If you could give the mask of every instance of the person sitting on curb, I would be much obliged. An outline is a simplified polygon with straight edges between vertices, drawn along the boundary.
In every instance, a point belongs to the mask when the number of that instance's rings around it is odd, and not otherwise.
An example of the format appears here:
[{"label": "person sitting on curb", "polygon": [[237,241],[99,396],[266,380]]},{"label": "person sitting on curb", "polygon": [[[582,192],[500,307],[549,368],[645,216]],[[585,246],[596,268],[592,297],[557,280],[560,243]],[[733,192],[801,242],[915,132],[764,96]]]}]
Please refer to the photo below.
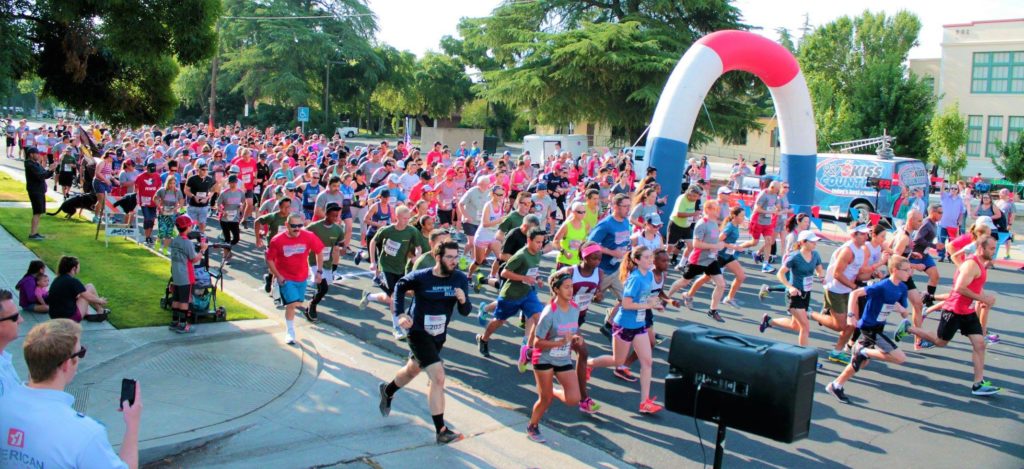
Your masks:
[{"label": "person sitting on curb", "polygon": [[17,386],[0,400],[0,413],[3,417],[0,429],[7,437],[0,441],[0,454],[20,454],[19,460],[38,462],[39,467],[84,467],[137,468],[139,427],[143,405],[140,388],[136,385],[134,399],[121,402],[120,407],[125,423],[125,430],[119,453],[115,453],[109,442],[105,426],[73,409],[74,396],[64,391],[73,379],[88,350],[80,341],[82,331],[81,326],[67,319],[58,319],[35,325],[26,337],[23,346],[24,357],[29,370],[30,380],[25,386]]},{"label": "person sitting on curb", "polygon": [[22,382],[13,366],[11,354],[5,350],[9,344],[18,338],[19,325],[24,321],[13,301],[13,295],[9,290],[0,289],[0,399],[17,387],[21,386]]},{"label": "person sitting on curb", "polygon": [[[59,262],[57,278],[51,283],[49,299],[49,314],[51,319],[66,318],[78,322],[84,319],[91,322],[102,322],[107,320],[111,310],[106,308],[107,300],[99,296],[93,284],[84,284],[76,278],[80,270],[80,264],[78,258],[71,256],[63,256]],[[98,312],[94,314],[89,314],[90,307]]]},{"label": "person sitting on curb", "polygon": [[15,288],[19,293],[19,300],[18,304],[22,310],[37,313],[48,313],[50,307],[46,304],[39,304],[36,300],[35,292],[37,287],[36,276],[45,272],[46,267],[42,261],[37,259],[30,262],[27,272],[17,284]]}]

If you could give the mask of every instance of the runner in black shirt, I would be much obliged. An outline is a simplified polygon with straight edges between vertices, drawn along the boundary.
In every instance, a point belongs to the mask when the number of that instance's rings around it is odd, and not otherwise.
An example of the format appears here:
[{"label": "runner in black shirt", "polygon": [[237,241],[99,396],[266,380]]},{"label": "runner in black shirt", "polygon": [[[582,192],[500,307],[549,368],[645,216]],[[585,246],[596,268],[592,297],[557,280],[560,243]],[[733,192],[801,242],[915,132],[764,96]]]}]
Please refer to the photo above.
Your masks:
[{"label": "runner in black shirt", "polygon": [[[383,416],[389,415],[394,392],[406,385],[419,374],[421,370],[425,370],[431,382],[428,401],[436,431],[437,443],[445,444],[462,439],[462,435],[447,428],[444,422],[444,369],[439,354],[446,339],[447,328],[456,307],[461,315],[467,316],[472,308],[467,298],[468,278],[464,273],[455,269],[459,255],[459,247],[456,242],[448,241],[435,246],[433,253],[436,264],[433,268],[413,271],[397,281],[393,297],[392,311],[401,327],[408,329],[407,341],[411,352],[408,362],[389,383],[380,383],[380,411]],[[410,312],[406,314],[404,303],[407,291],[413,291],[414,297]]]}]

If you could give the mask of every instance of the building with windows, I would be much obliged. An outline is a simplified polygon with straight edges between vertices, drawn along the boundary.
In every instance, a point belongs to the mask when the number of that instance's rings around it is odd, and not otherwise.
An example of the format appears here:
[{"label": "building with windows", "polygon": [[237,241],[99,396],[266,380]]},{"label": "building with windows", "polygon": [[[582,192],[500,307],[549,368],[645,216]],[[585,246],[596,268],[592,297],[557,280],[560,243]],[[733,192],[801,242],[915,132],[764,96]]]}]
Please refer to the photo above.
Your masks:
[{"label": "building with windows", "polygon": [[938,99],[937,110],[956,101],[968,124],[968,141],[965,149],[969,162],[966,172],[970,175],[980,171],[985,177],[1001,177],[994,168],[989,157],[997,155],[996,142],[1015,141],[1024,131],[1024,18],[1017,19],[994,20],[944,25],[941,58],[911,59],[909,68],[912,72],[933,83],[933,89]]}]

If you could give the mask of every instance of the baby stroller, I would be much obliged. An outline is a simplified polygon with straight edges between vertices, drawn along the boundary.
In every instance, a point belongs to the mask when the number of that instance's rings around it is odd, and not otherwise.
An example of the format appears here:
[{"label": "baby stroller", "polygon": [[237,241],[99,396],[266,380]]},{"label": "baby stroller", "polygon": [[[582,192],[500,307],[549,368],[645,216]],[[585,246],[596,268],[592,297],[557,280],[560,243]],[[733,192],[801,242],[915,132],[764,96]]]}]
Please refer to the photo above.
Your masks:
[{"label": "baby stroller", "polygon": [[[229,243],[209,243],[208,248],[203,254],[199,263],[194,266],[195,282],[192,288],[190,308],[193,318],[197,322],[204,318],[212,318],[213,321],[217,322],[226,320],[226,308],[217,305],[217,289],[223,290],[224,260],[223,255],[218,266],[210,268],[210,252],[215,249],[232,249]],[[161,308],[171,310],[172,302],[171,297],[173,283],[169,278],[164,296],[160,301]],[[189,237],[195,244],[198,253],[201,234],[194,231],[189,233]]]}]

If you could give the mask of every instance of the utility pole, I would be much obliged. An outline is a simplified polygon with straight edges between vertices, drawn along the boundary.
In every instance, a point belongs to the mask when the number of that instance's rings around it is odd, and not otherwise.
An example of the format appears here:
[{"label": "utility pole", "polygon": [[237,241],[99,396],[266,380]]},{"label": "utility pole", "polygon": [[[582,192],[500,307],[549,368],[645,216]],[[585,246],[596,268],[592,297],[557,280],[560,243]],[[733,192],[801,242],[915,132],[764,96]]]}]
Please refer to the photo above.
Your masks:
[{"label": "utility pole", "polygon": [[217,44],[214,57],[212,61],[211,80],[211,88],[209,102],[209,113],[208,132],[213,133],[215,124],[216,106],[216,96],[217,80],[219,68],[219,62],[221,21],[219,18],[216,22],[215,32]]}]

